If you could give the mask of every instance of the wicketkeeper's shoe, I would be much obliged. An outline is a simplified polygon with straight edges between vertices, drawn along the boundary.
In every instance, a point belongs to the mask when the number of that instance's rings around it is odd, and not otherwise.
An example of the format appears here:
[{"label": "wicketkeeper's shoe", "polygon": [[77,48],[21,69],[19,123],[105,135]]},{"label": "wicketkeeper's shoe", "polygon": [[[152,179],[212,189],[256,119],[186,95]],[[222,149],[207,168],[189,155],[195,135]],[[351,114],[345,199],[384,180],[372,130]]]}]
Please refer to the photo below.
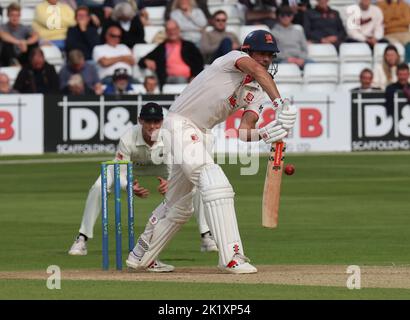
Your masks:
[{"label": "wicketkeeper's shoe", "polygon": [[235,274],[243,274],[256,273],[257,269],[249,263],[249,259],[243,255],[236,253],[233,257],[233,259],[225,266],[219,266],[220,269],[227,272]]},{"label": "wicketkeeper's shoe", "polygon": [[75,240],[75,241],[72,246],[68,253],[69,253],[69,255],[79,256],[83,256],[87,255],[87,246],[84,237],[80,236]]},{"label": "wicketkeeper's shoe", "polygon": [[217,252],[218,250],[218,248],[210,232],[209,231],[201,235],[201,252]]},{"label": "wicketkeeper's shoe", "polygon": [[158,260],[153,261],[149,267],[145,267],[141,266],[141,259],[140,259],[131,251],[128,256],[128,259],[126,260],[126,264],[129,268],[134,269],[139,271],[160,272],[170,272],[174,271],[175,267],[171,265],[165,264]]}]

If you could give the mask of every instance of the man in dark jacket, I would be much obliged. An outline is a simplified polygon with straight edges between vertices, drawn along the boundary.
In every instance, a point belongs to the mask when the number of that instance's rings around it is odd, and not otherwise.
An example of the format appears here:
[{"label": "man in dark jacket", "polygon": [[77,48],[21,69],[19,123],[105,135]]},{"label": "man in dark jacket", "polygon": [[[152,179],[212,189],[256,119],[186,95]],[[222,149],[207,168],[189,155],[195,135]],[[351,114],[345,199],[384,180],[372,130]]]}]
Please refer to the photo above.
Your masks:
[{"label": "man in dark jacket", "polygon": [[101,38],[104,42],[105,38],[105,34],[110,26],[115,25],[119,27],[122,32],[121,43],[126,45],[132,50],[133,46],[138,43],[145,43],[145,33],[143,24],[140,17],[136,11],[132,7],[128,2],[121,2],[115,6],[113,10],[110,18],[104,24],[101,34]]},{"label": "man in dark jacket", "polygon": [[99,44],[99,36],[96,27],[91,23],[91,19],[88,7],[82,6],[77,8],[75,17],[76,19],[77,25],[69,28],[67,32],[66,45],[66,51],[67,53],[74,49],[78,49],[83,52],[84,56],[86,60],[92,60],[92,52],[94,47]]},{"label": "man in dark jacket", "polygon": [[166,40],[139,61],[139,66],[144,69],[147,68],[156,73],[161,88],[166,83],[187,83],[202,71],[204,66],[202,56],[199,50],[192,42],[186,41],[181,39],[179,26],[174,20],[168,20],[166,23]]},{"label": "man in dark jacket", "polygon": [[410,103],[410,84],[408,80],[410,75],[409,67],[407,63],[400,63],[397,67],[397,77],[398,81],[387,86],[385,92],[386,104],[387,114],[392,115],[394,110],[394,96],[396,91],[401,91]]},{"label": "man in dark jacket", "polygon": [[304,18],[304,28],[307,40],[314,43],[330,43],[334,45],[338,48],[341,42],[343,42],[346,37],[346,32],[339,14],[336,10],[331,9],[328,5],[328,0],[318,0],[316,8],[306,11]]},{"label": "man in dark jacket", "polygon": [[14,89],[21,93],[37,93],[50,94],[59,92],[59,78],[54,67],[46,62],[42,50],[38,47],[32,49],[29,55],[29,62],[27,66],[23,67],[20,71],[14,84]]}]

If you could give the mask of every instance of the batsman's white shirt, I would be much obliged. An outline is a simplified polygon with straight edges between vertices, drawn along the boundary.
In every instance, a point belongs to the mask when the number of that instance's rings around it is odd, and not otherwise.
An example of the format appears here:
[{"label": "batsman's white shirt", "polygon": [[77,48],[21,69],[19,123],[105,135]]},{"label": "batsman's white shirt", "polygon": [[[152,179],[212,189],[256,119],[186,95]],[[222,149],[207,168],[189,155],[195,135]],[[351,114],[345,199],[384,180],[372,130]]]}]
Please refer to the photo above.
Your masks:
[{"label": "batsman's white shirt", "polygon": [[[134,177],[143,176],[160,176],[166,179],[169,177],[171,166],[166,164],[168,154],[164,149],[164,144],[160,134],[158,140],[150,147],[143,138],[141,125],[135,125],[126,131],[120,139],[117,150],[115,160],[132,160],[134,169]],[[93,231],[96,220],[101,210],[101,177],[99,177],[89,191],[84,210],[81,226],[79,232],[85,234],[88,238],[93,238]],[[109,191],[112,187],[114,182],[113,166],[109,166],[107,172],[107,185]],[[126,166],[121,166],[121,188],[125,190],[127,181]]]},{"label": "batsman's white shirt", "polygon": [[217,59],[197,76],[185,89],[172,105],[169,111],[187,118],[195,124],[200,130],[210,129],[219,123],[223,121],[230,115],[239,109],[243,108],[247,111],[252,111],[259,115],[259,107],[265,102],[269,101],[269,98],[258,83],[248,77],[237,68],[236,61],[240,58],[250,56],[243,52],[235,50]]},{"label": "batsman's white shirt", "polygon": [[209,142],[212,134],[210,129],[241,108],[259,115],[262,105],[270,100],[267,94],[257,82],[238,69],[236,65],[237,60],[243,57],[250,57],[246,53],[238,51],[233,51],[217,59],[197,76],[185,89],[172,105],[163,125],[163,129],[171,133],[173,139],[164,138],[165,147],[171,151],[174,160],[169,184],[169,188],[166,195],[167,203],[170,207],[190,192],[198,182],[198,173],[200,168],[205,165],[214,163]]}]

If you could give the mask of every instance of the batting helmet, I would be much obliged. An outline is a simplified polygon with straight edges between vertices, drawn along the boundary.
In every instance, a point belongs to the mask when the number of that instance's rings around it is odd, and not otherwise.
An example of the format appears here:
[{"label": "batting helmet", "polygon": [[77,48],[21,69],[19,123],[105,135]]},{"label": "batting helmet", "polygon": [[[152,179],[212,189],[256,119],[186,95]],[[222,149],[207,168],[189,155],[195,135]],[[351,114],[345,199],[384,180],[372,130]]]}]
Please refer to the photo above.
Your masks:
[{"label": "batting helmet", "polygon": [[[248,53],[254,51],[265,52],[269,52],[273,54],[274,58],[276,58],[276,54],[279,53],[279,49],[278,49],[276,41],[274,37],[270,32],[263,30],[255,30],[248,34],[244,40],[241,50]],[[269,66],[268,71],[271,75],[273,79],[278,70],[278,65],[276,61]]]},{"label": "batting helmet", "polygon": [[255,30],[248,34],[244,40],[242,47],[241,46],[242,51],[252,51],[271,52],[275,54],[279,52],[276,41],[274,37],[270,32],[263,30]]}]

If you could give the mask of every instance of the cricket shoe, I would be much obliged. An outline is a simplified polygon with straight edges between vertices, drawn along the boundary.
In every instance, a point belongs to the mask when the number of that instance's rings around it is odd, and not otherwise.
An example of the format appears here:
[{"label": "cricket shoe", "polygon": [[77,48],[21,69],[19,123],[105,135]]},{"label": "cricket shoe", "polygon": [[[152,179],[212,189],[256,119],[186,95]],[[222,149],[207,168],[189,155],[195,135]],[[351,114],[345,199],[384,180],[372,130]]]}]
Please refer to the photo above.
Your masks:
[{"label": "cricket shoe", "polygon": [[146,270],[150,272],[171,272],[175,270],[175,267],[171,265],[167,264],[164,263],[159,260],[154,260],[151,264]]},{"label": "cricket shoe", "polygon": [[227,272],[235,274],[243,274],[256,273],[257,269],[249,263],[249,259],[243,255],[236,253],[233,257],[233,259],[225,266],[219,266],[220,269]]},{"label": "cricket shoe", "polygon": [[69,255],[78,256],[83,256],[87,255],[87,247],[86,242],[83,236],[79,236],[75,241],[69,251]]},{"label": "cricket shoe", "polygon": [[203,252],[217,252],[218,250],[218,248],[210,232],[210,231],[207,232],[201,235],[201,246],[200,251]]},{"label": "cricket shoe", "polygon": [[145,267],[141,266],[141,259],[135,256],[135,254],[131,251],[129,254],[127,261],[126,259],[126,264],[129,268],[134,269],[140,271],[145,271],[162,273],[163,272],[170,272],[174,271],[175,267],[171,265],[165,264],[158,260],[154,260],[148,267]]}]

